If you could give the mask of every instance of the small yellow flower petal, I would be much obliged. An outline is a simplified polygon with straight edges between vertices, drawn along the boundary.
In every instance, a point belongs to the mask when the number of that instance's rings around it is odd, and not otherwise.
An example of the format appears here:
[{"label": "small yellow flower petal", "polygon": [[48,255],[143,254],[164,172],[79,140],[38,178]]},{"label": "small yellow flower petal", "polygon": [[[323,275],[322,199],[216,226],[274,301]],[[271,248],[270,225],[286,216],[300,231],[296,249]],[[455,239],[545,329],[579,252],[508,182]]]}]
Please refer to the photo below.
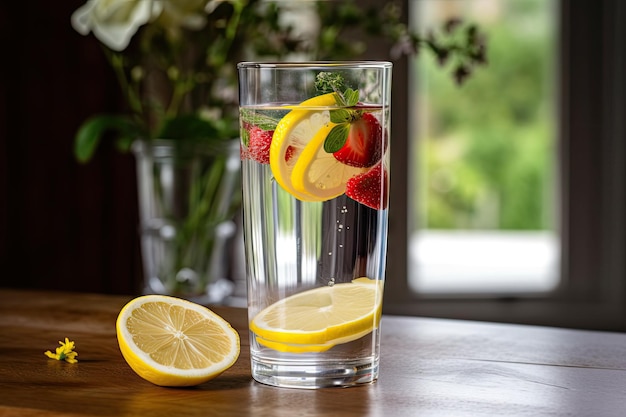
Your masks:
[{"label": "small yellow flower petal", "polygon": [[55,353],[49,351],[43,352],[46,356],[52,359],[60,360],[64,360],[69,363],[77,363],[78,361],[75,357],[79,354],[73,350],[75,347],[75,342],[71,341],[66,337],[64,342],[58,341],[61,346],[56,348]]}]

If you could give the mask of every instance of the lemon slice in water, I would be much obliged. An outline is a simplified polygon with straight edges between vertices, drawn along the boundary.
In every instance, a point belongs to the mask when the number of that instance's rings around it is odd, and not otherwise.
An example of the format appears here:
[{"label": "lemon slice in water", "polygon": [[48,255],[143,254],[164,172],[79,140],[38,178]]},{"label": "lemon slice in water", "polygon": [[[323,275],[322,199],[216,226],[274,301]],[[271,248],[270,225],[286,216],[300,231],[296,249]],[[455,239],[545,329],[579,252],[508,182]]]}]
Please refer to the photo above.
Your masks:
[{"label": "lemon slice in water", "polygon": [[313,109],[317,107],[327,107],[336,105],[334,92],[309,99],[296,106],[280,120],[275,129],[270,147],[270,167],[275,180],[288,192],[298,199],[305,201],[321,201],[325,199],[304,191],[295,190],[292,183],[292,171],[305,147],[318,132],[330,123],[330,114],[328,110],[322,109]]},{"label": "lemon slice in water", "polygon": [[316,349],[323,345],[330,347],[338,343],[346,343],[357,339],[369,333],[378,326],[381,314],[382,296],[382,281],[360,278],[350,283],[342,283],[308,290],[283,299],[269,306],[256,315],[250,323],[250,329],[254,332],[260,343],[273,348],[279,347],[286,351],[290,348],[295,349],[306,349],[305,345],[318,345],[311,348]]},{"label": "lemon slice in water", "polygon": [[267,340],[260,337],[256,337],[256,341],[261,345],[278,351],[290,353],[317,353],[326,351],[338,345],[356,340],[372,332],[372,329],[367,328],[360,333],[354,334],[341,338],[329,341],[329,342],[321,344],[308,344],[284,343]]},{"label": "lemon slice in water", "polygon": [[318,131],[302,151],[292,170],[291,179],[293,188],[300,193],[313,195],[324,201],[337,197],[345,193],[347,181],[354,176],[364,173],[367,169],[350,166],[338,161],[331,153],[327,153],[324,149],[324,143],[334,124],[328,123]]}]

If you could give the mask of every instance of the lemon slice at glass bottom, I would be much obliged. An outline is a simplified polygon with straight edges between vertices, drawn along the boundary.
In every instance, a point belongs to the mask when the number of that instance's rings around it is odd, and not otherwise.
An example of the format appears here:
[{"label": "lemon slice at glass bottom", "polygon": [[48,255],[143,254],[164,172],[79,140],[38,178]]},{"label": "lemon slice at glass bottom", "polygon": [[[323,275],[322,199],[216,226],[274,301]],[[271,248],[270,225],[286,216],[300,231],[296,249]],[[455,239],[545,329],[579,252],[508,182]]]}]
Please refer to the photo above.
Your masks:
[{"label": "lemon slice at glass bottom", "polygon": [[123,307],[118,316],[116,323],[117,338],[123,356],[132,369],[141,377],[157,385],[164,386],[189,386],[196,385],[214,378],[234,364],[240,354],[240,342],[238,334],[225,320],[210,310],[198,304],[172,297],[160,295],[148,295],[133,299]]},{"label": "lemon slice at glass bottom", "polygon": [[317,353],[324,352],[330,349],[336,345],[332,343],[322,344],[312,344],[306,345],[296,344],[282,343],[264,339],[259,337],[255,337],[256,341],[261,345],[274,350],[287,353]]},{"label": "lemon slice at glass bottom", "polygon": [[370,332],[378,326],[381,314],[382,296],[382,281],[360,278],[350,283],[344,283],[312,289],[291,296],[274,303],[257,314],[250,323],[250,330],[260,339],[282,345],[330,345],[340,341],[344,343],[355,340]]},{"label": "lemon slice at glass bottom", "polygon": [[336,106],[335,93],[330,93],[306,100],[296,106],[280,120],[275,129],[270,147],[270,166],[273,175],[278,184],[293,196],[303,201],[324,201],[318,197],[309,193],[295,190],[291,181],[291,174],[294,166],[297,162],[301,153],[308,143],[323,127],[330,123],[330,112],[326,109],[315,109],[315,107],[322,107]]},{"label": "lemon slice at glass bottom", "polygon": [[256,341],[261,345],[281,352],[290,353],[317,353],[324,352],[336,346],[356,340],[372,332],[372,330],[367,329],[359,334],[352,335],[348,337],[333,340],[323,344],[304,344],[282,343],[264,339],[256,336]]}]

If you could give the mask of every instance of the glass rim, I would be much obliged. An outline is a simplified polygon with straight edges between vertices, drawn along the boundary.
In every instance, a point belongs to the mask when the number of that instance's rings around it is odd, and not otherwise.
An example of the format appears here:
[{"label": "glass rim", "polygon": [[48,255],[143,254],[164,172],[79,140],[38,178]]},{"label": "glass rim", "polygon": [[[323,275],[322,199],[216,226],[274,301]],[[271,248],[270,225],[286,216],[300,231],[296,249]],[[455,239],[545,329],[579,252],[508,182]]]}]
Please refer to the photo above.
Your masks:
[{"label": "glass rim", "polygon": [[353,61],[345,60],[341,60],[337,61],[296,61],[292,62],[264,61],[249,61],[239,62],[237,65],[237,69],[287,69],[291,68],[298,69],[316,69],[331,68],[335,69],[339,68],[343,69],[358,68],[392,68],[393,64],[389,61],[373,60],[357,60]]}]

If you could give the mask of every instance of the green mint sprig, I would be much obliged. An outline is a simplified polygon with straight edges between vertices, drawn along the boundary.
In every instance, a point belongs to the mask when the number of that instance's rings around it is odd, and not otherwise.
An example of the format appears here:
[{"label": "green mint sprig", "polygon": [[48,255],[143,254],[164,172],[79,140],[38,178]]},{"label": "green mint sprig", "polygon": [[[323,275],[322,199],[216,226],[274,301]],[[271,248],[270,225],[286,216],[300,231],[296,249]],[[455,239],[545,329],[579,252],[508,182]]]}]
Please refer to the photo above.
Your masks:
[{"label": "green mint sprig", "polygon": [[350,124],[362,117],[362,111],[355,110],[350,108],[356,106],[359,101],[359,91],[346,87],[345,79],[340,73],[332,72],[319,72],[316,77],[315,87],[320,94],[334,93],[336,102],[340,109],[330,111],[330,121],[336,124],[329,133],[324,143],[324,150],[328,153],[333,153],[338,151],[346,144],[350,129]]},{"label": "green mint sprig", "polygon": [[346,144],[350,129],[350,124],[362,117],[362,111],[351,109],[350,108],[355,106],[359,101],[359,94],[358,90],[353,90],[349,88],[342,94],[335,92],[335,99],[338,106],[343,108],[330,111],[330,121],[336,124],[329,133],[324,143],[324,150],[328,153],[333,153],[338,151]]},{"label": "green mint sprig", "polygon": [[344,77],[339,73],[333,72],[319,72],[316,76],[315,87],[319,95],[327,94],[333,92],[337,93],[343,91],[346,89]]},{"label": "green mint sprig", "polygon": [[280,119],[269,116],[265,114],[260,114],[256,111],[251,109],[243,108],[241,111],[241,118],[243,122],[252,125],[257,126],[263,130],[275,130],[276,127]]}]

